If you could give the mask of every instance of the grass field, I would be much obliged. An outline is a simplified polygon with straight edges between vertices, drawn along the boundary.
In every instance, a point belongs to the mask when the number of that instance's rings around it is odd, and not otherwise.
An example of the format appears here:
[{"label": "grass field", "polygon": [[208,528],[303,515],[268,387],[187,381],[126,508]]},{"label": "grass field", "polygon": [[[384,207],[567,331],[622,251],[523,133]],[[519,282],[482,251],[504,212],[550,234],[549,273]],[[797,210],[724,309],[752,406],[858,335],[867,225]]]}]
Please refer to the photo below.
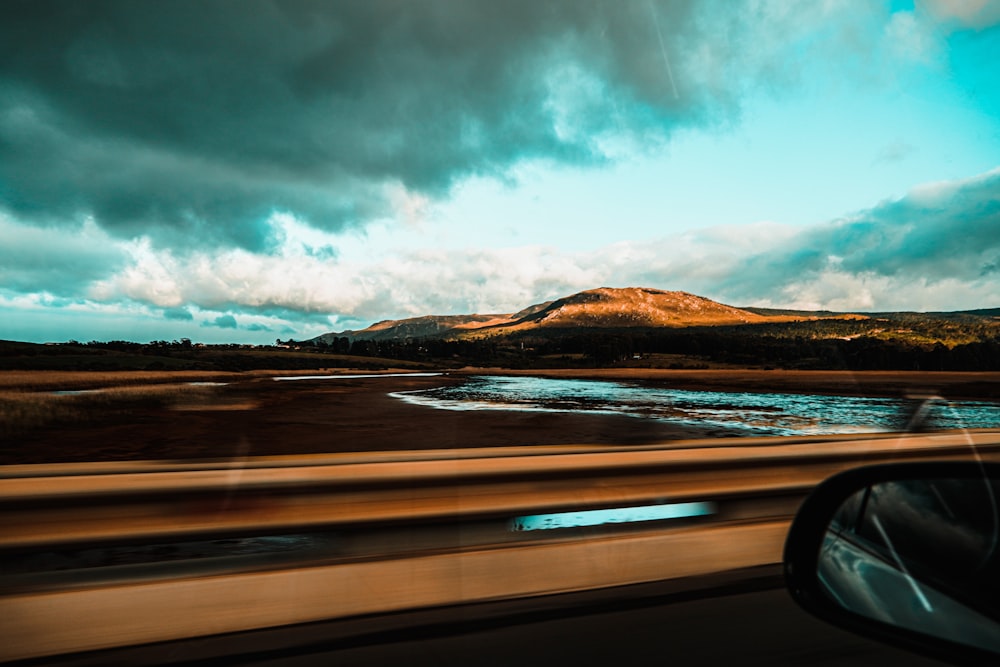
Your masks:
[{"label": "grass field", "polygon": [[112,419],[117,415],[126,414],[138,408],[149,408],[178,407],[206,402],[219,388],[211,385],[194,385],[187,383],[161,382],[154,384],[118,384],[99,389],[74,389],[82,393],[57,393],[45,391],[6,388],[0,391],[0,436],[9,437],[47,427],[90,423]]},{"label": "grass field", "polygon": [[113,387],[122,387],[189,382],[224,382],[236,378],[251,375],[244,373],[201,371],[137,371],[131,370],[117,371],[11,370],[0,373],[0,391],[50,391],[95,389]]},{"label": "grass field", "polygon": [[234,373],[190,371],[79,372],[69,371],[0,372],[0,465],[70,461],[240,459],[250,456],[568,444],[642,444],[737,435],[725,429],[616,415],[493,410],[438,410],[393,398],[393,392],[422,390],[460,382],[465,376],[490,374],[535,375],[566,379],[597,379],[705,391],[814,393],[894,397],[929,393],[980,400],[1000,400],[1000,373],[938,373],[625,368],[613,369],[506,370],[498,368],[467,368],[435,376],[398,374],[408,369],[396,367],[384,378],[372,378],[368,368],[328,372],[348,376],[334,381],[273,382],[273,376],[327,374],[327,371],[270,369]]},{"label": "grass field", "polygon": [[0,436],[10,437],[46,428],[90,424],[113,420],[139,409],[204,410],[222,410],[248,407],[246,401],[238,396],[240,384],[244,387],[256,380],[278,376],[315,373],[320,369],[291,371],[279,369],[238,372],[183,371],[9,371],[0,373]]}]

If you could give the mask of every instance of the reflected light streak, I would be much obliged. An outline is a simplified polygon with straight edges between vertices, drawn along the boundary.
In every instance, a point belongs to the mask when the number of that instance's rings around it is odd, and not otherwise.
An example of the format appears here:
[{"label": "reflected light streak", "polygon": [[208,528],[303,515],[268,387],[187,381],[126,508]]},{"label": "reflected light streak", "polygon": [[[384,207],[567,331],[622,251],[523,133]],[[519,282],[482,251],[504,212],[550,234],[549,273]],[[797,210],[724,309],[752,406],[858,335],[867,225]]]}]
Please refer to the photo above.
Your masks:
[{"label": "reflected light streak", "polygon": [[667,504],[570,512],[517,517],[510,522],[510,531],[521,531],[544,530],[623,523],[689,518],[716,514],[715,502],[689,502]]}]

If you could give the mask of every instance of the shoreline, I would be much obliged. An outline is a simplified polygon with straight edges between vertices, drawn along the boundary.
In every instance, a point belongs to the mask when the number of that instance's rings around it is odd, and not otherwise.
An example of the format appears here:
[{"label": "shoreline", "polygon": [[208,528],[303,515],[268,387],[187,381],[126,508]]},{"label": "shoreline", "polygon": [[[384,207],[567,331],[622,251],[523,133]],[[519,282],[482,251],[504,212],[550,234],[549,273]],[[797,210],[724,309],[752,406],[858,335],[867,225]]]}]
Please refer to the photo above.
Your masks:
[{"label": "shoreline", "polygon": [[391,397],[390,393],[426,389],[464,381],[462,376],[445,375],[276,382],[264,376],[213,388],[196,387],[195,400],[139,407],[90,422],[39,429],[0,442],[0,465],[73,461],[243,459],[251,456],[548,445],[646,444],[727,435],[720,429],[691,428],[627,416],[503,411],[454,411],[429,408]]},{"label": "shoreline", "polygon": [[[32,429],[0,441],[0,465],[75,461],[241,459],[254,456],[547,445],[640,445],[742,435],[732,428],[690,426],[624,415],[488,410],[446,411],[414,404],[389,395],[396,392],[414,391],[462,382],[469,376],[494,374],[636,382],[690,390],[819,393],[897,397],[931,389],[958,398],[1000,401],[1000,373],[871,373],[760,371],[703,371],[628,369],[536,371],[468,368],[437,375],[380,373],[349,371],[322,373],[337,378],[276,382],[274,376],[317,375],[316,370],[301,373],[277,372],[226,375],[229,384],[209,387],[176,383],[194,381],[191,376],[145,375],[141,381],[169,392],[158,402],[145,399],[84,414],[82,421]],[[87,407],[94,399],[86,395],[57,399]],[[53,376],[37,378],[51,392]],[[115,377],[128,389],[128,373]]]},{"label": "shoreline", "polygon": [[416,377],[420,376],[455,378],[483,375],[528,376],[559,379],[583,379],[634,382],[691,390],[766,393],[799,393],[891,397],[938,392],[949,398],[1000,400],[1000,372],[948,371],[841,371],[730,369],[576,368],[572,369],[513,369],[498,367],[464,367],[431,371],[396,368],[374,371],[363,369],[263,370],[245,371],[10,371],[0,374],[0,392],[71,390],[194,382],[221,382],[234,384],[285,377],[328,377],[345,378]]},{"label": "shoreline", "polygon": [[633,382],[696,391],[767,393],[788,393],[886,397],[924,396],[937,394],[953,399],[1000,401],[1000,372],[941,371],[805,371],[738,369],[683,370],[632,368],[586,369],[540,369],[464,368],[450,373],[454,375],[494,375],[527,376],[561,379],[582,379]]}]

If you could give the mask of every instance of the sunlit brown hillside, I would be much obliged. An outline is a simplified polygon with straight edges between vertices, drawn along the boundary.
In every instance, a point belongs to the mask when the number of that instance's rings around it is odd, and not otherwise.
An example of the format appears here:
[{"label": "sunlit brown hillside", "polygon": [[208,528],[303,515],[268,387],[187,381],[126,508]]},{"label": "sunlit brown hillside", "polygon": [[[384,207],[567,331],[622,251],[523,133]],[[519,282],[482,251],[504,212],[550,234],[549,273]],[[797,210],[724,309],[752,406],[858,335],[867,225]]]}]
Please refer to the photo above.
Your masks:
[{"label": "sunlit brown hillside", "polygon": [[554,301],[531,306],[517,313],[507,314],[445,316],[426,316],[401,320],[385,320],[360,331],[347,331],[322,335],[319,339],[328,342],[338,337],[346,337],[352,340],[385,340],[427,337],[465,337],[477,335],[499,335],[536,329],[610,328],[639,327],[647,328],[737,325],[809,319],[802,316],[760,314],[723,304],[686,292],[635,287],[623,288],[602,287],[577,293]]},{"label": "sunlit brown hillside", "polygon": [[582,292],[557,300],[545,308],[513,325],[517,328],[534,327],[678,327],[746,324],[768,321],[768,317],[719,303],[703,297],[680,291],[667,291],[645,288],[602,288]]}]

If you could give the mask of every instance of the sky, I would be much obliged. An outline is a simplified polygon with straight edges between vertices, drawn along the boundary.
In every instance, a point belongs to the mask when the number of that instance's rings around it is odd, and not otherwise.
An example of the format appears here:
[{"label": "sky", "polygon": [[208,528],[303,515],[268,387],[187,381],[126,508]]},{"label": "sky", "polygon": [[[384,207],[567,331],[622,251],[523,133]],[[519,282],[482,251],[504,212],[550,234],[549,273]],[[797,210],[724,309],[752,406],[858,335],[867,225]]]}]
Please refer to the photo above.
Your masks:
[{"label": "sky", "polygon": [[506,313],[591,288],[636,286],[692,292],[730,305],[851,311],[1000,308],[1000,0],[819,1],[755,0],[272,0],[6,1],[0,5],[0,338],[27,341],[150,340],[262,343],[365,327],[377,321],[431,314]]}]

